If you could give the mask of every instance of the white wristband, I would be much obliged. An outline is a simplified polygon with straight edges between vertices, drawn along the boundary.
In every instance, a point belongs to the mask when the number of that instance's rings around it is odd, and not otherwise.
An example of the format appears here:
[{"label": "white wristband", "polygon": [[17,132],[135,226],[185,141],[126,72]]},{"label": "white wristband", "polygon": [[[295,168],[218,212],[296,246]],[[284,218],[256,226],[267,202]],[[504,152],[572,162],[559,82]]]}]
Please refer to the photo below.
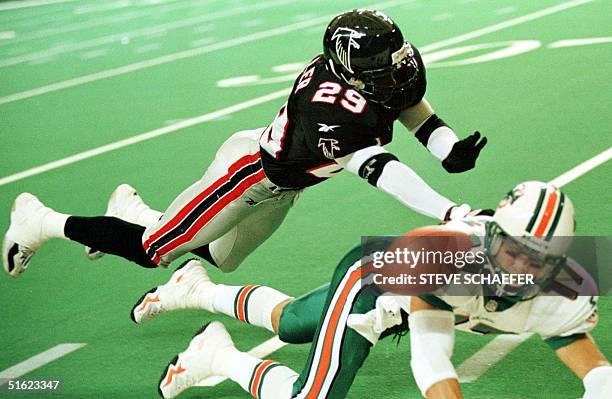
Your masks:
[{"label": "white wristband", "polygon": [[454,144],[459,141],[458,137],[456,135],[453,130],[446,126],[442,126],[435,129],[431,134],[428,140],[427,144],[427,148],[432,154],[436,158],[442,162],[448,156],[451,151]]},{"label": "white wristband", "polygon": [[583,380],[585,391],[583,399],[595,399],[612,398],[612,366],[601,366],[592,369],[586,374]]},{"label": "white wristband", "polygon": [[419,310],[409,315],[411,355],[411,366],[414,378],[424,398],[427,392],[434,384],[447,379],[458,379],[457,374],[450,360],[453,351],[454,341],[454,316],[452,312],[441,310]]}]

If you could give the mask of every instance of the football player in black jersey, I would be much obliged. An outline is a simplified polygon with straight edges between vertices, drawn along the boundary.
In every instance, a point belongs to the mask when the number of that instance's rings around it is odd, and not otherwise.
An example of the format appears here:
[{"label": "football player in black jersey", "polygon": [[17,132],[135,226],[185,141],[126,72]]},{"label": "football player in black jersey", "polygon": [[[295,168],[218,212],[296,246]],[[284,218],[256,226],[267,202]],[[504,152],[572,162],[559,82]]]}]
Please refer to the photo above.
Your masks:
[{"label": "football player in black jersey", "polygon": [[478,132],[462,140],[434,112],[424,97],[426,86],[425,68],[418,50],[405,40],[399,28],[389,17],[380,12],[360,9],[341,14],[331,21],[324,34],[324,52],[312,60],[296,80],[289,97],[269,127],[235,133],[222,146],[203,177],[179,195],[163,214],[148,207],[129,185],[120,185],[111,196],[106,215],[99,217],[79,217],[59,213],[45,206],[33,195],[25,192],[16,198],[11,214],[11,223],[3,242],[3,264],[6,271],[15,277],[24,271],[38,248],[51,238],[66,238],[86,245],[88,255],[93,258],[105,253],[121,256],[145,267],[166,266],[179,256],[192,251],[226,272],[234,270],[244,259],[276,230],[303,189],[330,178],[343,169],[359,175],[368,182],[418,212],[441,220],[463,216],[470,211],[469,205],[458,205],[433,190],[411,169],[382,147],[392,140],[393,122],[399,119],[449,172],[454,173],[471,169],[486,141]]}]

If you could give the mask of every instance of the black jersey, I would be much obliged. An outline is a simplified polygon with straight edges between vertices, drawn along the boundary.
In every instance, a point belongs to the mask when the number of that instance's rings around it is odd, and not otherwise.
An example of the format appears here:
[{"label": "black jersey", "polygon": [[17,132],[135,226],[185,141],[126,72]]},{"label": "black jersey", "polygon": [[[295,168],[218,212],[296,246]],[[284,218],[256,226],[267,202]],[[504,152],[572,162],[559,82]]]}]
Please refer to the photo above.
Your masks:
[{"label": "black jersey", "polygon": [[[333,159],[350,154],[360,149],[374,145],[385,145],[392,140],[393,122],[399,117],[399,111],[389,110],[376,103],[367,101],[358,91],[331,72],[323,56],[319,56],[312,60],[296,80],[288,100],[281,108],[274,121],[264,131],[260,140],[262,165],[266,176],[276,185],[287,188],[302,188],[316,184],[343,170]],[[416,84],[411,105],[416,105],[422,98],[425,92],[425,74],[421,72],[419,80]],[[421,58],[417,56],[419,66],[424,73]]]}]

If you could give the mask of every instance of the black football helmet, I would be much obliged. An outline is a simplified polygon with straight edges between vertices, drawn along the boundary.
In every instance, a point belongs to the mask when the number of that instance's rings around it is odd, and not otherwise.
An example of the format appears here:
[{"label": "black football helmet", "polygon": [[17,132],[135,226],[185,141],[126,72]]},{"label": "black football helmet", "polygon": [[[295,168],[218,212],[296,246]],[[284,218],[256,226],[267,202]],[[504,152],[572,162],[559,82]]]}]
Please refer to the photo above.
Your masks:
[{"label": "black football helmet", "polygon": [[[401,109],[413,105],[424,95],[425,73],[422,63],[418,62],[416,57],[417,51],[404,38],[398,26],[384,13],[365,9],[355,9],[335,17],[327,27],[323,40],[324,56],[335,74],[354,87],[369,100],[392,109]],[[423,91],[419,95],[416,91]]]}]

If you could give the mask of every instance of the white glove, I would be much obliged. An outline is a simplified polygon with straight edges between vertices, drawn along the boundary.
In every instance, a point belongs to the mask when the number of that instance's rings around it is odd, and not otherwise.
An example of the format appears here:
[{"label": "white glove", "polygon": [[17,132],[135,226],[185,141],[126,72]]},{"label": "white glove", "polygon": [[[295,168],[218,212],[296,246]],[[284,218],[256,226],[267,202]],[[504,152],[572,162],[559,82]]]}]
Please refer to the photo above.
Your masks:
[{"label": "white glove", "polygon": [[402,308],[408,309],[409,305],[410,297],[402,296],[381,296],[377,298],[375,309],[363,314],[350,314],[346,324],[373,344],[377,343],[380,336],[384,331],[402,322],[401,311]]},{"label": "white glove", "polygon": [[459,205],[456,205],[452,207],[448,210],[444,221],[449,222],[447,221],[460,220],[466,217],[470,213],[471,209],[471,207],[467,204],[463,204]]}]

